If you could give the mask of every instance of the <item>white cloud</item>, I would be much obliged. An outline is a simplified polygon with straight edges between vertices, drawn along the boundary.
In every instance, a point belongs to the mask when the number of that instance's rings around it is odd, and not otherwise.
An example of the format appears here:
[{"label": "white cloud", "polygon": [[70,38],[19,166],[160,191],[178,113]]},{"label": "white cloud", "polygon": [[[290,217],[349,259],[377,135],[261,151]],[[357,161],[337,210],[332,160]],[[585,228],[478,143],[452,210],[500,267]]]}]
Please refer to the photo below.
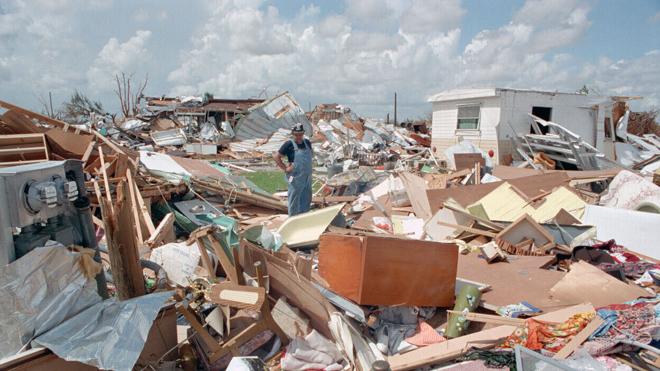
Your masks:
[{"label": "white cloud", "polygon": [[658,11],[658,12],[654,14],[654,15],[650,17],[650,20],[653,22],[660,22],[660,11]]},{"label": "white cloud", "polygon": [[151,36],[151,31],[147,30],[138,30],[135,34],[125,42],[121,43],[117,38],[110,38],[100,51],[92,66],[88,69],[87,74],[88,83],[91,89],[97,92],[111,90],[113,86],[114,75],[123,72],[130,74],[134,73],[139,64],[149,57],[149,53],[145,45]]},{"label": "white cloud", "polygon": [[437,31],[447,31],[459,27],[462,17],[466,14],[466,10],[462,8],[460,0],[414,0],[406,10],[401,18],[401,27],[405,32],[416,33],[425,33]]},{"label": "white cloud", "polygon": [[[90,96],[104,101],[112,109],[113,74],[122,71],[141,77],[148,70],[151,78],[149,94],[201,94],[207,90],[219,97],[247,97],[289,90],[306,106],[308,102],[338,102],[348,104],[359,112],[382,116],[390,110],[393,92],[398,92],[401,116],[420,116],[431,109],[424,97],[438,91],[457,87],[498,86],[573,91],[586,83],[603,93],[644,95],[643,106],[658,104],[660,53],[654,49],[642,56],[627,56],[622,60],[596,54],[589,57],[569,52],[581,43],[592,22],[608,22],[607,18],[592,21],[590,7],[599,5],[591,0],[526,1],[507,19],[501,19],[499,25],[470,34],[461,25],[471,16],[461,0],[381,0],[347,1],[341,12],[328,14],[324,7],[309,3],[294,10],[293,14],[283,14],[267,0],[212,0],[190,3],[192,10],[184,20],[175,1],[162,0],[158,7],[136,6],[129,8],[111,1],[57,0],[26,3],[22,0],[2,0],[0,4],[0,94],[19,103],[35,101],[34,96],[52,91],[56,97],[66,97],[75,88],[87,89]],[[177,22],[198,25],[186,35],[177,27],[167,28],[163,25],[174,21],[175,13]],[[113,27],[104,26],[103,19],[113,19]],[[639,27],[654,27],[648,21]]]}]

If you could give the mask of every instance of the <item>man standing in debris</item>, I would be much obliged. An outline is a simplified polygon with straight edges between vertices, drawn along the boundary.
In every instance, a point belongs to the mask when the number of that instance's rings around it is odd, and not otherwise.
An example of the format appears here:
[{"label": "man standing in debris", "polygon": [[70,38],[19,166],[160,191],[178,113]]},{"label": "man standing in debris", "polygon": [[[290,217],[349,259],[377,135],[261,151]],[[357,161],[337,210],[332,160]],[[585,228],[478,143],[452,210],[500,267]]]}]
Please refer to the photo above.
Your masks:
[{"label": "man standing in debris", "polygon": [[[293,138],[285,142],[273,156],[278,167],[284,171],[288,186],[288,215],[291,216],[304,213],[310,210],[312,198],[312,163],[313,155],[311,143],[308,139],[304,137],[304,128],[302,124],[298,123],[292,129]],[[286,166],[281,158],[287,156],[288,163]]]}]

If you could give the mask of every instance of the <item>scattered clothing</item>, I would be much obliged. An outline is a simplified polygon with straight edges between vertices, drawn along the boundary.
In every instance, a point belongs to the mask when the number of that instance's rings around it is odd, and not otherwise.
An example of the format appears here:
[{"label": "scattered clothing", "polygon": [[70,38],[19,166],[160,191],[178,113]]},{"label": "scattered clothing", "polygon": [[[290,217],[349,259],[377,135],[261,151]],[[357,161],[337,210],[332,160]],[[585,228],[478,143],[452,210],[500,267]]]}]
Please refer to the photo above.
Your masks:
[{"label": "scattered clothing", "polygon": [[617,304],[604,307],[597,310],[598,315],[605,321],[591,336],[587,342],[583,345],[588,352],[593,355],[604,355],[614,353],[622,350],[623,346],[619,345],[621,340],[631,340],[644,344],[648,344],[655,339],[660,339],[660,326],[656,320],[656,306],[659,305],[654,302],[642,302],[635,304]]},{"label": "scattered clothing", "polygon": [[488,350],[474,349],[471,350],[463,356],[457,359],[457,361],[463,361],[482,360],[484,361],[484,365],[490,368],[507,368],[513,371],[516,371],[516,363],[515,354],[513,351],[503,350]]},{"label": "scattered clothing", "polygon": [[594,318],[596,314],[592,312],[585,312],[576,314],[563,323],[555,324],[539,321],[532,318],[526,320],[525,325],[516,329],[513,334],[508,337],[503,344],[501,348],[513,348],[517,345],[522,345],[532,350],[539,350],[543,349],[554,353],[560,350],[572,337],[578,333]]},{"label": "scattered clothing", "polygon": [[343,359],[335,344],[324,337],[314,329],[309,334],[304,337],[297,337],[293,339],[286,349],[285,353],[280,362],[281,370],[305,370],[314,369],[331,371],[340,370],[344,368],[338,363]]},{"label": "scattered clothing", "polygon": [[440,335],[434,328],[424,321],[420,321],[418,325],[416,333],[412,336],[405,339],[407,343],[420,347],[442,342],[448,340]]}]

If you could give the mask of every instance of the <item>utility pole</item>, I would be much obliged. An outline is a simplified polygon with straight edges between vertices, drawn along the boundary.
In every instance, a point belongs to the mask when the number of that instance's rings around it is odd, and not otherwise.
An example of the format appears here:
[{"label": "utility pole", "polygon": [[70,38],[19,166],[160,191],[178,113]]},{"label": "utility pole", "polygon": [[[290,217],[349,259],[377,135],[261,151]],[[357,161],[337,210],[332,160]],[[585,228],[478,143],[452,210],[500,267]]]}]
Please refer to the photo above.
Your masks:
[{"label": "utility pole", "polygon": [[389,111],[386,116],[386,124],[389,125],[390,123],[390,116]]},{"label": "utility pole", "polygon": [[397,94],[395,91],[394,96],[394,126],[398,125],[397,124]]},{"label": "utility pole", "polygon": [[49,91],[49,97],[50,113],[50,117],[53,118],[54,118],[54,114],[52,100],[52,92]]}]

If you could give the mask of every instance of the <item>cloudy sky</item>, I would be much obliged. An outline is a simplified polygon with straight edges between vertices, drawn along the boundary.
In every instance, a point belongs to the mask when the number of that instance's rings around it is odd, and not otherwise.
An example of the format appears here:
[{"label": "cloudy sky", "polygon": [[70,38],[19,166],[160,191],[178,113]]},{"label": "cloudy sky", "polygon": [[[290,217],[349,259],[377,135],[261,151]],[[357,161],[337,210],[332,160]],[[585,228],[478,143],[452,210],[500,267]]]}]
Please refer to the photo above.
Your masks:
[{"label": "cloudy sky", "polygon": [[283,90],[291,91],[303,107],[324,102],[343,102],[362,114],[380,117],[391,111],[393,92],[398,91],[401,117],[421,117],[431,110],[425,98],[434,93],[450,88],[492,86],[542,89],[574,92],[584,84],[603,94],[645,96],[634,108],[641,109],[660,106],[660,0],[407,0],[311,0],[307,1],[265,0],[190,1],[164,0],[138,1],[121,0],[0,0],[0,98],[32,109],[41,110],[40,100],[52,93],[56,106],[76,89],[102,101],[107,110],[117,111],[119,105],[113,94],[113,75],[122,71],[141,78],[148,74],[147,95],[199,95],[210,91],[215,97],[236,98],[271,96]]}]

